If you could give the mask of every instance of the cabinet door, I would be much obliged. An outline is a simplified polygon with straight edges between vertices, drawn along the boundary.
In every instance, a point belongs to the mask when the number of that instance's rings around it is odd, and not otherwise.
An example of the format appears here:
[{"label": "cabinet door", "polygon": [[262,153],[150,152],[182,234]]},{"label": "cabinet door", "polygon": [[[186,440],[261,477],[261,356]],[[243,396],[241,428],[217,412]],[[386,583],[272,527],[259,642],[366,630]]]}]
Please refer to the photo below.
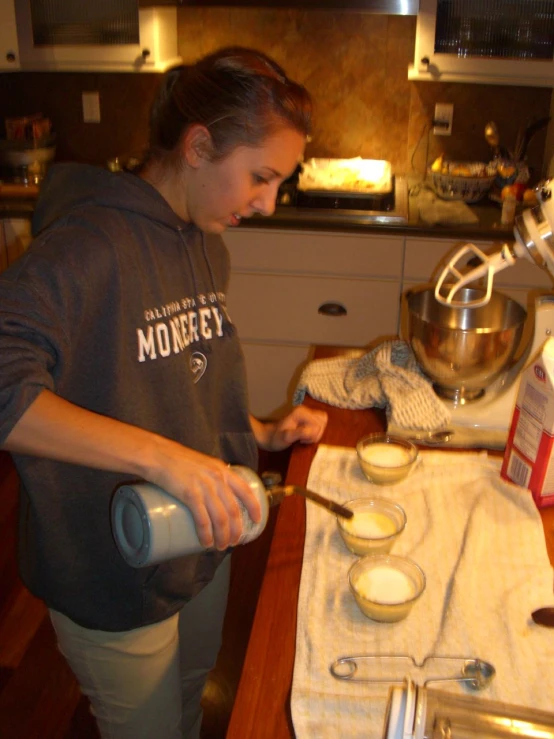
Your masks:
[{"label": "cabinet door", "polygon": [[19,69],[19,55],[15,12],[13,0],[2,0],[0,3],[0,71],[9,71]]},{"label": "cabinet door", "polygon": [[[145,71],[160,72],[182,61],[177,53],[177,9],[173,7],[148,7],[139,9],[139,44],[122,44],[56,45],[34,46],[33,41],[32,19],[28,0],[15,0],[16,5],[19,48],[22,68],[30,70],[77,71]],[[87,22],[85,13],[83,23]],[[86,3],[82,7],[86,10]]]},{"label": "cabinet door", "polygon": [[400,290],[405,238],[397,236],[355,234],[267,229],[241,228],[226,232],[223,237],[231,256],[232,272],[228,296],[229,313],[238,329],[246,358],[252,412],[261,417],[276,417],[288,408],[303,365],[313,344],[331,344],[363,347],[379,336],[395,335],[398,329]]},{"label": "cabinet door", "polygon": [[[506,58],[464,55],[456,48],[450,53],[436,53],[437,10],[438,0],[420,0],[420,8],[417,21],[414,64],[410,66],[408,74],[409,79],[447,82],[460,82],[547,87],[554,87],[554,62],[552,57],[546,60],[515,59],[516,51],[511,56],[507,54]],[[523,40],[526,35],[533,37],[541,27],[540,18],[535,21],[530,16],[518,27],[518,37]],[[478,24],[468,17],[461,17],[459,33],[461,38],[471,39],[471,35],[478,33]],[[498,13],[498,35],[502,35],[506,21],[505,14]],[[487,9],[487,3],[479,3],[482,9]],[[546,29],[548,21],[544,21],[541,25]],[[548,44],[547,37],[544,44]]]},{"label": "cabinet door", "polygon": [[261,342],[255,342],[243,341],[242,346],[245,358],[248,382],[249,406],[250,412],[259,419],[278,418],[288,412],[292,406],[292,396],[302,370],[307,361],[310,349],[309,345],[290,345],[286,344],[274,345]]}]

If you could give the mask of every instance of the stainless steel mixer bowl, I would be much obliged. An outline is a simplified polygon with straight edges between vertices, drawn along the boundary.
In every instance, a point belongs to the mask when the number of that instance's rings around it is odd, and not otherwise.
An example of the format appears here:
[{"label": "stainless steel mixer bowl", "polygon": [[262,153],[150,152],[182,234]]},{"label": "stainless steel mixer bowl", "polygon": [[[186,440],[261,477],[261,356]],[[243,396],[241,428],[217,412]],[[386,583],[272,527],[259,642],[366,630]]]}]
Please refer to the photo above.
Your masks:
[{"label": "stainless steel mixer bowl", "polygon": [[[519,345],[527,313],[524,308],[507,296],[493,291],[489,303],[480,307],[456,307],[443,305],[434,298],[434,286],[407,291],[406,298],[408,310],[408,327],[409,341],[419,364],[426,375],[433,381],[436,392],[443,397],[462,403],[481,397],[487,388],[510,364]],[[456,299],[466,303],[482,296],[485,291],[472,288],[464,288],[456,294]]]}]

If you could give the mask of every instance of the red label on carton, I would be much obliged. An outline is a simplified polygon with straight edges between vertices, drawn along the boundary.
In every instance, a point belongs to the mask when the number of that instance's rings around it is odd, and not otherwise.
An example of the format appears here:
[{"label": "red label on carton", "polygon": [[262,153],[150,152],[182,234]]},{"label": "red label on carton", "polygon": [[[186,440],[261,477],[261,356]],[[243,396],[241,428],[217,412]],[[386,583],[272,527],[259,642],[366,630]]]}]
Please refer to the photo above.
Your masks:
[{"label": "red label on carton", "polygon": [[554,338],[548,338],[538,354],[522,373],[501,471],[502,477],[530,490],[538,508],[554,505]]}]

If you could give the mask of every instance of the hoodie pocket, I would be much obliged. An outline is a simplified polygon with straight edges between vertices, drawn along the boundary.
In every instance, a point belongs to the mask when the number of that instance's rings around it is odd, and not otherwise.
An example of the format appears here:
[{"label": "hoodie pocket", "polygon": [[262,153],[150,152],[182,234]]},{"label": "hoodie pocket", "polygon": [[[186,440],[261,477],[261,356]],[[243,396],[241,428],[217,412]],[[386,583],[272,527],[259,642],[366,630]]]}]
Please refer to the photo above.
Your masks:
[{"label": "hoodie pocket", "polygon": [[149,573],[143,584],[142,592],[143,610],[143,622],[147,623],[167,618],[177,611],[193,598],[212,580],[217,568],[226,555],[226,552],[210,551],[200,554],[187,556],[161,563],[153,568],[153,572]]}]

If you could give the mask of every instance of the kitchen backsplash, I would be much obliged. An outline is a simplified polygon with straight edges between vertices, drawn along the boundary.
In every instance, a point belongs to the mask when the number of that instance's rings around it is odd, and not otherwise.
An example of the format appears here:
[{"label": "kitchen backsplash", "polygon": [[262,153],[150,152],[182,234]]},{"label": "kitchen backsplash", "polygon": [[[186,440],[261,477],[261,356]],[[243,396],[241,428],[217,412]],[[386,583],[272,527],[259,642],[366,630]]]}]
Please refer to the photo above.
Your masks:
[{"label": "kitchen backsplash", "polygon": [[[391,16],[314,10],[199,8],[188,8],[178,10],[179,51],[186,63],[225,44],[257,47],[275,57],[292,77],[304,83],[315,99],[314,135],[307,149],[307,156],[338,157],[358,156],[391,160],[395,172],[422,171],[442,151],[450,158],[488,160],[491,152],[482,135],[487,121],[495,119],[500,129],[501,144],[512,147],[519,127],[536,118],[550,115],[551,89],[446,83],[410,82],[407,78],[408,64],[413,60],[416,17]],[[41,112],[51,118],[58,137],[57,159],[104,163],[112,157],[140,156],[147,144],[149,107],[161,78],[156,74],[88,73],[29,73],[0,73],[0,118]],[[439,138],[428,131],[436,102],[454,103],[453,136]],[[82,122],[81,92],[94,90],[100,93],[102,122],[95,124]],[[533,138],[528,151],[529,165],[539,177],[543,166],[545,131]]]}]

